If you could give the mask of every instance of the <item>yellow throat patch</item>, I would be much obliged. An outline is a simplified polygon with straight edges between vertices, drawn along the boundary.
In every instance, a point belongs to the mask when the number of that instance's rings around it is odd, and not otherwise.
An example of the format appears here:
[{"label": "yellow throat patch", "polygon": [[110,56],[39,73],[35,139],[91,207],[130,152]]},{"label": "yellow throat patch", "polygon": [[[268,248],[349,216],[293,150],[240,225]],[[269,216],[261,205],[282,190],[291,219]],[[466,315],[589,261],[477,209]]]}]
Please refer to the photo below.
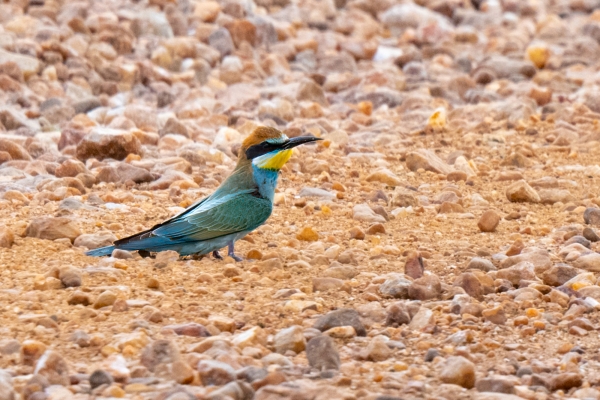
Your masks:
[{"label": "yellow throat patch", "polygon": [[258,157],[255,163],[256,166],[262,169],[275,170],[280,170],[283,166],[291,157],[293,153],[293,149],[289,149],[280,151],[272,155],[268,154]]}]

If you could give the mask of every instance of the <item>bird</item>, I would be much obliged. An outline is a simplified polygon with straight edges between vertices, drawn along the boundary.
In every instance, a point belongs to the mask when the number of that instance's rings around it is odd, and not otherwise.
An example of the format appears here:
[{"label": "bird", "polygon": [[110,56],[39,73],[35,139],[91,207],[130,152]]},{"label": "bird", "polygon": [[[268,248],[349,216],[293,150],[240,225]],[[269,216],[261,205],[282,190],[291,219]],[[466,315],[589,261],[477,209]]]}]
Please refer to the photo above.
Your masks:
[{"label": "bird", "polygon": [[243,261],[234,253],[235,242],[265,223],[272,213],[274,196],[280,170],[292,156],[293,148],[303,144],[314,142],[323,139],[313,136],[301,136],[289,138],[282,132],[272,127],[259,126],[243,141],[239,150],[237,163],[233,171],[212,194],[198,201],[177,215],[149,229],[116,241],[112,245],[91,250],[85,254],[89,256],[108,256],[116,249],[136,251],[144,257],[163,251],[172,250],[178,252],[181,257],[189,256],[202,257],[211,253],[216,259],[223,259],[218,250],[227,247],[229,256],[236,261]]}]

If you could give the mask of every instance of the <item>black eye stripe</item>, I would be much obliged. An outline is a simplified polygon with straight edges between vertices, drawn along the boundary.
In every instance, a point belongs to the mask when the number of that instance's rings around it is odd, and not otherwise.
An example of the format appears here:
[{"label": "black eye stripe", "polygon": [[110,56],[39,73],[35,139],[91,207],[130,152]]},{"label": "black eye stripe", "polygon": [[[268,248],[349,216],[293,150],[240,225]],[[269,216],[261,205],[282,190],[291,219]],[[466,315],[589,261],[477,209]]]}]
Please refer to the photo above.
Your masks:
[{"label": "black eye stripe", "polygon": [[269,153],[282,147],[282,143],[278,144],[272,143],[265,141],[255,145],[248,148],[245,153],[247,159],[251,160],[262,155]]}]

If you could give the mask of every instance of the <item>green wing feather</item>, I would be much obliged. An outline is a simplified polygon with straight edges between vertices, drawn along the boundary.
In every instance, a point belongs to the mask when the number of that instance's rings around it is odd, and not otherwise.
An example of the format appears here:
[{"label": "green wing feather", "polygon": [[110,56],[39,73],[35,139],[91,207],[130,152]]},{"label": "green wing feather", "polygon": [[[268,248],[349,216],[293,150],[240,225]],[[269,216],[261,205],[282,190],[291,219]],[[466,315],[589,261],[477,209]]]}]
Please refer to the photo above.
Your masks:
[{"label": "green wing feather", "polygon": [[201,202],[198,207],[173,219],[167,223],[155,229],[152,233],[157,236],[168,238],[175,241],[200,241],[249,230],[255,229],[266,221],[272,212],[272,205],[269,200],[255,195],[255,190],[248,190]]}]

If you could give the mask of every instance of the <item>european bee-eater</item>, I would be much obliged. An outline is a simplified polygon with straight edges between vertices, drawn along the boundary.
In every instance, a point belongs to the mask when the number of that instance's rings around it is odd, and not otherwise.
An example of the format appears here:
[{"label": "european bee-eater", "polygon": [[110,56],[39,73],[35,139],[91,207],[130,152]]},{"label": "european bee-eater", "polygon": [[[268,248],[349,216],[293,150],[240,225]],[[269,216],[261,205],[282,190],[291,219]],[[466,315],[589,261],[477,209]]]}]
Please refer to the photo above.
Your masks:
[{"label": "european bee-eater", "polygon": [[279,171],[292,155],[293,147],[321,139],[309,136],[289,138],[277,129],[266,127],[258,127],[245,139],[240,148],[236,167],[230,176],[209,196],[197,202],[176,216],[147,230],[126,238],[117,240],[113,245],[92,250],[85,254],[92,256],[101,256],[110,255],[116,249],[136,251],[143,255],[168,250],[177,251],[181,256],[213,254],[216,258],[221,258],[217,250],[228,246],[228,255],[237,261],[242,260],[234,254],[234,243],[263,224],[272,213],[274,197]]}]

